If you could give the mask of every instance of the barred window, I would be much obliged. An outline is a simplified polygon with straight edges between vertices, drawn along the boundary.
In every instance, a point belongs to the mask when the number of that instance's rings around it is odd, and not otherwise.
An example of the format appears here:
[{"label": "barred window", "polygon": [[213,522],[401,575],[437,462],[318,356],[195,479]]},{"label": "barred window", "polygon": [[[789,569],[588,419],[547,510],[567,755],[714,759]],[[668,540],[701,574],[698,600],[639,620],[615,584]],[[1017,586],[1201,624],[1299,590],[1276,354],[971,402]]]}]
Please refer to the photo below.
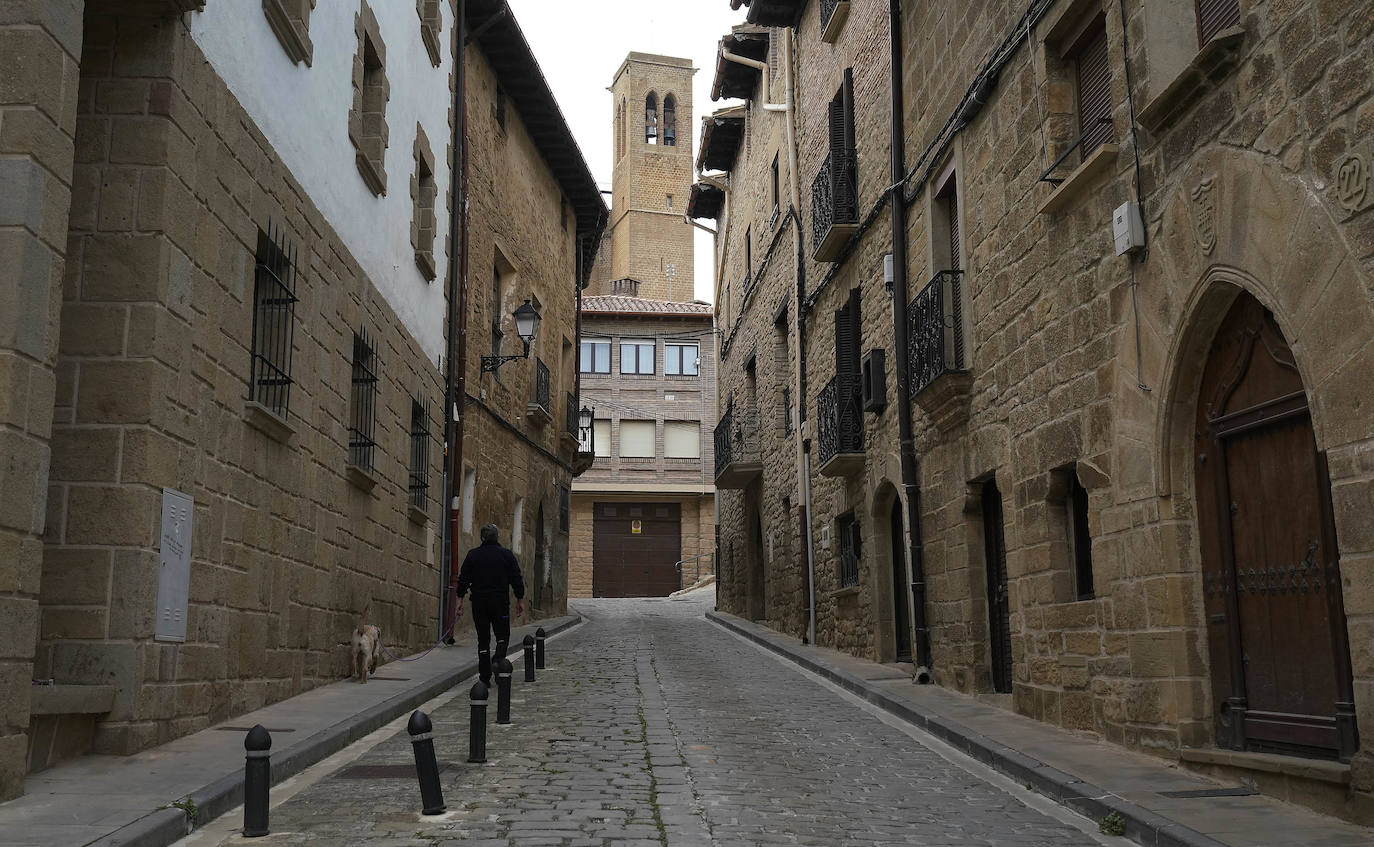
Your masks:
[{"label": "barred window", "polygon": [[837,527],[839,539],[839,582],[841,587],[857,586],[859,582],[859,565],[862,555],[862,542],[859,522],[855,517],[854,513],[850,512],[837,518]]},{"label": "barred window", "polygon": [[410,461],[409,484],[410,505],[422,510],[427,508],[429,489],[429,450],[430,438],[428,404],[412,397],[410,432]]},{"label": "barred window", "polygon": [[374,342],[363,329],[354,335],[353,350],[350,421],[349,461],[353,466],[370,472],[375,466],[375,438],[377,383],[377,356]]},{"label": "barred window", "polygon": [[281,229],[274,230],[269,221],[267,232],[259,231],[255,271],[253,327],[249,390],[249,400],[258,403],[283,420],[289,418],[294,318],[297,259],[295,250],[288,245]]}]

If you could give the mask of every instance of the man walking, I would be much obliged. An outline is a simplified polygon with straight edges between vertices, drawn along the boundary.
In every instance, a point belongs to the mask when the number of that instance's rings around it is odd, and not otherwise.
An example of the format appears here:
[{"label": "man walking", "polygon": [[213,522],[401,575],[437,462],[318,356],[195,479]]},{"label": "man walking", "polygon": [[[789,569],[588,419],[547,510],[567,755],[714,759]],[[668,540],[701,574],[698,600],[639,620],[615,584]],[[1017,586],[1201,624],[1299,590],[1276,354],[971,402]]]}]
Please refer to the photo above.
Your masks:
[{"label": "man walking", "polygon": [[464,597],[471,588],[473,620],[478,638],[479,676],[484,684],[490,685],[493,665],[490,647],[491,631],[495,629],[498,658],[504,658],[510,636],[508,592],[513,591],[516,601],[516,616],[524,614],[524,584],[518,563],[512,551],[498,544],[498,526],[489,524],[482,527],[480,533],[482,544],[468,552],[461,567],[456,587],[457,600],[456,611],[461,617]]}]

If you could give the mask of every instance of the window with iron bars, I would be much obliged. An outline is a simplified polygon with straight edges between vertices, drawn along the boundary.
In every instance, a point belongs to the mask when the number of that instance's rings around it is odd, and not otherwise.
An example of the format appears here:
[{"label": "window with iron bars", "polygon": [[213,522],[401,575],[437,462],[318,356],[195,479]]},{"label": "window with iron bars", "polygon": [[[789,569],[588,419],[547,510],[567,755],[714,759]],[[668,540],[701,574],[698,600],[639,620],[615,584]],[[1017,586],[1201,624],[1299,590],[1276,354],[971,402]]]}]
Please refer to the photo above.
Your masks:
[{"label": "window with iron bars", "polygon": [[297,264],[295,250],[287,244],[284,234],[269,222],[267,231],[259,231],[256,257],[252,346],[249,387],[249,400],[259,404],[284,421],[289,418],[290,389],[293,383],[291,375]]},{"label": "window with iron bars", "polygon": [[363,329],[354,334],[350,412],[349,460],[352,465],[365,471],[372,471],[375,466],[376,443],[375,439],[378,365],[375,344]]},{"label": "window with iron bars", "polygon": [[429,483],[429,450],[430,438],[428,404],[412,397],[410,432],[410,454],[409,495],[410,505],[421,510],[426,509],[428,503]]},{"label": "window with iron bars", "polygon": [[861,524],[851,512],[837,518],[837,528],[839,539],[839,578],[840,588],[859,585],[859,565],[862,553]]}]

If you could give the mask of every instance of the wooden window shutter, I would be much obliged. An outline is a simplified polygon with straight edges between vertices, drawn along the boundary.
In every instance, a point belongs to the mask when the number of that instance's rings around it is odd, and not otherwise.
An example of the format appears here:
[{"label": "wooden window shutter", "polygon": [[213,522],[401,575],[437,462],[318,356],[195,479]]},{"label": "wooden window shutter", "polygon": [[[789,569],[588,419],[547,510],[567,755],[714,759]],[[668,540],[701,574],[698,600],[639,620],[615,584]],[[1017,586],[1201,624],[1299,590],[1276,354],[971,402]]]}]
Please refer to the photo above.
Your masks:
[{"label": "wooden window shutter", "polygon": [[1238,25],[1240,21],[1240,10],[1238,0],[1197,0],[1196,4],[1199,36],[1199,46],[1205,45],[1221,30]]},{"label": "wooden window shutter", "polygon": [[862,334],[860,292],[857,288],[851,290],[849,300],[845,307],[835,312],[836,332],[836,374],[857,375],[860,371],[860,346]]},{"label": "wooden window shutter", "polygon": [[[850,358],[845,372],[858,375],[861,371],[862,324],[861,315],[861,291],[858,287],[850,290],[850,301],[848,307],[851,337],[853,341],[850,351]],[[857,383],[854,391],[860,390]]]},{"label": "wooden window shutter", "polygon": [[1079,130],[1083,137],[1079,152],[1085,161],[1099,146],[1112,138],[1111,109],[1111,80],[1105,19],[1101,15],[1086,28],[1075,50],[1079,121]]},{"label": "wooden window shutter", "polygon": [[957,189],[955,181],[951,178],[949,191],[946,198],[948,217],[948,227],[950,235],[950,265],[949,270],[961,270],[962,266],[961,257],[961,246]]},{"label": "wooden window shutter", "polygon": [[852,153],[856,148],[854,117],[854,106],[853,75],[852,68],[846,68],[844,72],[841,94],[843,113],[844,141],[844,149]]}]

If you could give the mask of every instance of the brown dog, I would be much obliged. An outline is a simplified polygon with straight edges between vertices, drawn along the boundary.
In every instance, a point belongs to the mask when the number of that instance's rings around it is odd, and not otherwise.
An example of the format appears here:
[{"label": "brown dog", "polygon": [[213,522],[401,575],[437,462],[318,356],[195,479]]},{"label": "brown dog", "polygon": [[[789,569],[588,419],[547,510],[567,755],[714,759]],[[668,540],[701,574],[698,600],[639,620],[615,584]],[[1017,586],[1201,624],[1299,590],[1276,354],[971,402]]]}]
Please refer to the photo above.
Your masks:
[{"label": "brown dog", "polygon": [[353,671],[359,682],[365,684],[368,680],[368,675],[375,671],[381,655],[381,632],[379,626],[360,624],[353,632],[351,643]]}]

